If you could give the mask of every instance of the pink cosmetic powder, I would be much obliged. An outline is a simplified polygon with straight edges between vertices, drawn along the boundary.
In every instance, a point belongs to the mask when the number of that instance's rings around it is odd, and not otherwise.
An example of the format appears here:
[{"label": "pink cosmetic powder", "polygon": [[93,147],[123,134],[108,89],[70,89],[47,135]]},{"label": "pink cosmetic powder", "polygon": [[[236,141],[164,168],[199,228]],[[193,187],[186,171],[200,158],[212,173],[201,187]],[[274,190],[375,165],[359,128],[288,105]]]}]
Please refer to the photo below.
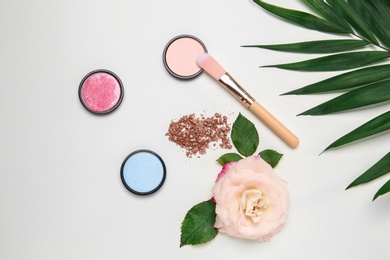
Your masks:
[{"label": "pink cosmetic powder", "polygon": [[166,46],[163,53],[163,58],[164,64],[166,68],[170,73],[172,75],[180,79],[191,79],[199,75],[203,70],[197,65],[196,60],[199,55],[208,51],[205,46],[198,38],[190,35],[181,35],[172,39]]},{"label": "pink cosmetic powder", "polygon": [[123,98],[123,86],[120,79],[113,72],[106,70],[95,70],[86,75],[83,79],[80,84],[79,91],[79,97],[81,102],[86,109],[93,113],[98,114],[105,114],[111,112],[117,108],[121,102]]}]

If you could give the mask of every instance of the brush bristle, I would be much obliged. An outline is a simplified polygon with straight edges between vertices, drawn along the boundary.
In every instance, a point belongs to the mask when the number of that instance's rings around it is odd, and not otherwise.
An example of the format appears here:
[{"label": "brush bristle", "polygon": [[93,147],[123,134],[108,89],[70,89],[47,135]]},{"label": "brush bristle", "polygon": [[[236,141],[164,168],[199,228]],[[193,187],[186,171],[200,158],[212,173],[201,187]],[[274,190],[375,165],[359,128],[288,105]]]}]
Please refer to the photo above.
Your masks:
[{"label": "brush bristle", "polygon": [[204,53],[200,55],[199,55],[197,59],[197,63],[199,67],[200,67],[216,80],[218,81],[221,77],[222,75],[226,73],[225,69],[210,55],[208,53]]}]

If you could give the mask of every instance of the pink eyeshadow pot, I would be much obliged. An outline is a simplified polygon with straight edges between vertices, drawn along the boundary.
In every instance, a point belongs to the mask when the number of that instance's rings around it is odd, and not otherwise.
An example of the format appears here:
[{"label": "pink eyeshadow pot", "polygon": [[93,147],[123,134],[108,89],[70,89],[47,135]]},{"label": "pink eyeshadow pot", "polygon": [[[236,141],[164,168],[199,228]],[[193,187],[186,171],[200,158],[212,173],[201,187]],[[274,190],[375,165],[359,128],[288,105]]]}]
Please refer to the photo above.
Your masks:
[{"label": "pink eyeshadow pot", "polygon": [[207,49],[203,42],[197,38],[191,35],[179,35],[168,42],[163,52],[163,61],[166,68],[170,74],[177,78],[186,80],[194,78],[201,74],[204,71],[197,65],[196,60],[199,55],[207,52]]},{"label": "pink eyeshadow pot", "polygon": [[100,115],[109,113],[115,110],[120,104],[123,98],[124,91],[122,82],[118,76],[114,73],[108,70],[100,69],[91,72],[86,75],[82,80],[79,86],[79,98],[83,106],[89,111],[95,114],[100,114]]}]

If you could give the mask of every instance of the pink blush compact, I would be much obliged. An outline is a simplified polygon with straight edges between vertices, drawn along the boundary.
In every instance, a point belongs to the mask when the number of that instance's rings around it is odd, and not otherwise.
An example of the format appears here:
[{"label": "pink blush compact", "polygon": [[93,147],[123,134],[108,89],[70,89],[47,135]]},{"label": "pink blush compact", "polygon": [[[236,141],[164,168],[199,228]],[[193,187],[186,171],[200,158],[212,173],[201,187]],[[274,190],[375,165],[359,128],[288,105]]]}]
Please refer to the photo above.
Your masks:
[{"label": "pink blush compact", "polygon": [[163,61],[166,68],[170,74],[177,78],[182,79],[191,79],[199,75],[203,70],[197,65],[196,60],[199,55],[207,52],[205,45],[197,38],[193,36],[189,35],[179,35],[168,42],[164,50],[163,55]]},{"label": "pink blush compact", "polygon": [[96,70],[87,74],[83,79],[80,84],[79,89],[79,97],[82,104],[87,110],[93,113],[98,114],[105,114],[114,111],[120,104],[123,98],[123,86],[121,81],[117,75],[110,71],[106,70]]}]

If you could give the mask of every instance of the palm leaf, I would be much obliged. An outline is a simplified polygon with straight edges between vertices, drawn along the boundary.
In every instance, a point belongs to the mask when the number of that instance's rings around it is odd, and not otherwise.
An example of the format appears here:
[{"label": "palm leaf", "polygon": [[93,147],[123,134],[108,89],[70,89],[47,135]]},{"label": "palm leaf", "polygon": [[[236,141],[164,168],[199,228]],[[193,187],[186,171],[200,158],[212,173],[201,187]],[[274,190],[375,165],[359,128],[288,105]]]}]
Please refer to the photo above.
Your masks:
[{"label": "palm leaf", "polygon": [[325,2],[322,0],[302,0],[305,4],[315,12],[324,18],[329,21],[332,21],[336,24],[342,28],[344,28],[346,32],[350,33],[354,33],[352,29],[346,20],[342,17],[336,14],[335,13],[333,9]]},{"label": "palm leaf", "polygon": [[358,140],[377,134],[385,131],[390,130],[390,111],[385,113],[378,116],[364,124],[335,141],[326,148],[325,151],[329,149],[339,147]]},{"label": "palm leaf", "polygon": [[298,115],[323,115],[352,109],[362,107],[379,103],[384,102],[390,100],[390,79],[386,80],[375,83],[353,90],[342,95],[332,99],[319,105]]},{"label": "palm leaf", "polygon": [[389,152],[382,158],[376,163],[361,175],[350,184],[346,189],[348,189],[361,184],[369,182],[378,178],[390,172],[390,152]]},{"label": "palm leaf", "polygon": [[389,2],[386,0],[383,0],[379,1],[379,4],[383,6],[382,7],[386,10],[387,10],[388,14],[390,14],[390,2]]},{"label": "palm leaf", "polygon": [[308,29],[316,30],[325,32],[338,33],[350,33],[350,31],[343,28],[333,23],[308,13],[295,10],[278,7],[264,2],[260,0],[253,0],[253,2],[271,13],[297,25],[301,26]]},{"label": "palm leaf", "polygon": [[382,0],[378,1],[375,1],[377,6],[379,7],[377,8],[383,11],[383,16],[386,17],[388,18],[386,19],[390,19],[389,16],[390,18],[390,2],[386,0]]},{"label": "palm leaf", "polygon": [[[263,66],[302,71],[330,71],[356,69],[306,86],[283,94],[310,94],[334,91],[346,91],[346,93],[317,106],[302,113],[299,115],[321,115],[348,110],[360,107],[368,108],[369,105],[390,101],[390,65],[384,65],[363,67],[387,59],[390,55],[390,0],[300,0],[317,15],[271,5],[259,0],[252,0],[258,5],[269,12],[301,27],[323,32],[345,34],[363,42],[367,42],[374,48],[370,51],[350,52],[353,48],[361,48],[365,46],[352,46],[353,42],[348,42],[341,48],[331,40],[312,41],[288,44],[260,45],[244,46],[248,47],[257,47],[271,50],[291,52],[312,53],[320,53],[335,54],[293,63]],[[389,111],[364,124],[330,144],[325,150],[341,146],[386,131],[390,129]],[[370,181],[388,173],[390,169],[390,152],[355,180],[348,188]],[[390,179],[376,193],[373,200],[382,195],[390,192]],[[319,46],[329,44],[325,51]],[[384,50],[378,52],[378,48]],[[343,39],[347,41],[352,39]]]},{"label": "palm leaf", "polygon": [[359,15],[346,1],[342,0],[327,0],[328,4],[333,7],[334,12],[339,12],[340,15],[345,18],[345,19],[356,31],[359,35],[371,42],[377,45],[379,44],[377,40],[364,19],[364,18]]},{"label": "palm leaf", "polygon": [[282,94],[283,95],[292,95],[290,94],[298,95],[319,93],[335,91],[351,89],[375,82],[390,78],[390,65],[379,65],[381,66],[376,66],[360,69],[329,78],[319,82],[311,84],[301,88]]},{"label": "palm leaf", "polygon": [[245,45],[241,47],[254,47],[272,50],[278,51],[282,51],[300,53],[306,53],[310,54],[317,53],[331,53],[349,51],[356,49],[361,48],[369,44],[370,43],[362,40],[323,40],[319,41],[315,41],[294,43],[287,44],[265,45]]},{"label": "palm leaf", "polygon": [[388,180],[378,191],[375,195],[373,199],[373,201],[378,198],[378,197],[387,193],[390,192],[390,180]]},{"label": "palm leaf", "polygon": [[361,17],[366,21],[370,29],[381,42],[383,44],[388,47],[390,46],[390,32],[387,27],[388,27],[390,21],[383,16],[382,10],[378,9],[368,1],[357,0],[353,0],[348,2],[351,6],[359,15]]},{"label": "palm leaf", "polygon": [[283,69],[302,71],[335,71],[352,69],[363,66],[371,64],[385,59],[390,57],[390,53],[382,51],[362,51],[358,52],[353,52],[337,54],[327,56],[308,60],[299,62],[283,64],[262,66],[263,67],[273,67]]}]

